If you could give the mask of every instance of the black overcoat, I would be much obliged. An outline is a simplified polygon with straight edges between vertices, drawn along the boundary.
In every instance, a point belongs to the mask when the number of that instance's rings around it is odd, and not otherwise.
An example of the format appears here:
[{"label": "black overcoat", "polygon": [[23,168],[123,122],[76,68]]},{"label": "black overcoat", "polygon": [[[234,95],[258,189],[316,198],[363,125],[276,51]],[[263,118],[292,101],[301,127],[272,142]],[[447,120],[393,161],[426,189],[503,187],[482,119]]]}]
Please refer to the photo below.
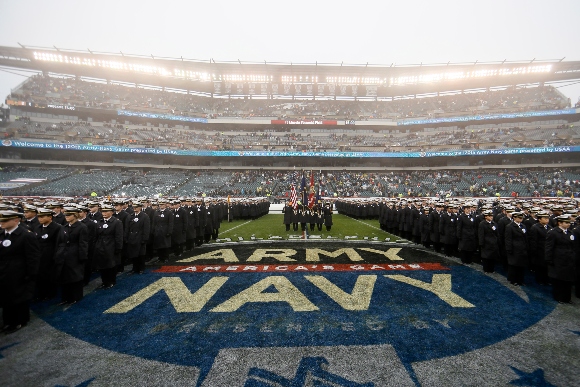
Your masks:
[{"label": "black overcoat", "polygon": [[548,223],[545,227],[539,223],[535,223],[531,228],[528,233],[529,251],[529,255],[531,263],[537,266],[546,266],[545,257],[545,243],[548,231],[552,229],[552,228]]},{"label": "black overcoat", "polygon": [[54,258],[54,277],[56,282],[62,284],[78,282],[84,279],[85,266],[88,259],[88,244],[89,240],[87,227],[81,221],[76,221],[75,223],[62,226],[57,238],[57,246]]},{"label": "black overcoat", "polygon": [[127,255],[129,259],[135,258],[146,254],[146,245],[149,239],[150,233],[150,220],[146,212],[140,211],[138,215],[135,211],[130,216],[127,223],[127,231],[126,235],[127,245]]},{"label": "black overcoat", "polygon": [[512,222],[505,227],[505,248],[507,255],[509,265],[521,267],[525,267],[529,264],[527,231],[521,222],[519,227],[516,222]]},{"label": "black overcoat", "polygon": [[316,219],[315,221],[318,226],[318,224],[320,225],[324,224],[324,214],[323,209],[319,207],[319,208],[316,209],[315,215]]},{"label": "black overcoat", "polygon": [[91,272],[94,268],[94,262],[93,258],[94,256],[95,246],[97,234],[97,223],[86,217],[80,221],[87,227],[89,244],[88,245],[88,260],[86,264],[90,266]]},{"label": "black overcoat", "polygon": [[99,211],[95,211],[97,212],[89,212],[87,215],[87,216],[93,223],[97,223],[101,220],[103,219],[102,213]]},{"label": "black overcoat", "polygon": [[283,220],[283,224],[288,224],[288,225],[292,223],[293,211],[293,210],[292,206],[288,205],[284,207],[282,211],[284,213]]},{"label": "black overcoat", "polygon": [[37,225],[38,226],[40,224],[38,219],[39,218],[35,217],[30,220],[24,219],[23,220],[20,224],[29,230],[34,232]]},{"label": "black overcoat", "polygon": [[555,227],[547,233],[545,245],[545,260],[548,266],[548,276],[555,279],[572,282],[575,280],[575,274],[576,266],[574,248],[574,234],[568,229],[566,233],[559,227]]},{"label": "black overcoat", "polygon": [[440,241],[445,244],[449,245],[453,245],[458,243],[456,232],[457,233],[456,225],[457,219],[456,214],[452,213],[443,212],[440,217],[439,225]]},{"label": "black overcoat", "polygon": [[52,222],[47,226],[45,227],[39,223],[33,230],[36,236],[40,250],[40,259],[38,273],[38,277],[47,280],[54,280],[53,275],[54,257],[56,250],[58,236],[62,225]]},{"label": "black overcoat", "polygon": [[214,230],[213,215],[213,207],[209,206],[205,206],[207,207],[204,207],[205,217],[205,225],[202,231],[204,235],[209,235],[213,234]]},{"label": "black overcoat", "polygon": [[124,236],[126,233],[127,223],[130,217],[129,213],[128,213],[124,210],[119,211],[121,212],[117,212],[113,214],[113,216],[120,220],[123,226],[123,230]]},{"label": "black overcoat", "polygon": [[154,214],[152,223],[153,229],[153,249],[171,248],[171,236],[173,232],[174,219],[173,212],[167,208],[163,210],[157,210]]},{"label": "black overcoat", "polygon": [[474,215],[461,214],[457,220],[457,236],[459,241],[458,248],[461,251],[468,251],[472,252],[477,250],[477,234],[478,230],[476,228]]},{"label": "black overcoat", "polygon": [[403,229],[405,232],[409,232],[409,233],[413,231],[413,216],[411,207],[406,207],[403,209],[404,219]]},{"label": "black overcoat", "polygon": [[185,243],[186,239],[186,234],[188,226],[188,216],[185,210],[181,207],[176,210],[172,210],[174,218],[172,234],[172,244],[180,244]]},{"label": "black overcoat", "polygon": [[430,214],[421,213],[420,216],[419,221],[419,225],[421,240],[422,243],[426,243],[426,242],[430,241],[429,219]]},{"label": "black overcoat", "polygon": [[332,226],[333,224],[332,215],[333,213],[330,207],[324,207],[323,211],[324,215],[324,222],[325,226]]},{"label": "black overcoat", "polygon": [[396,224],[397,226],[396,219],[397,211],[394,205],[389,209],[389,210],[387,214],[387,226],[388,228],[393,230],[396,229]]},{"label": "black overcoat", "polygon": [[122,251],[124,237],[123,232],[123,226],[120,220],[112,216],[108,221],[102,220],[97,223],[97,238],[95,246],[94,261],[96,269],[108,269],[121,264],[121,249]]},{"label": "black overcoat", "polygon": [[429,224],[430,236],[430,240],[435,243],[439,243],[440,241],[439,225],[440,219],[440,213],[436,211],[432,211],[429,215]]},{"label": "black overcoat", "polygon": [[498,260],[500,259],[499,252],[498,232],[496,222],[487,222],[485,220],[479,223],[478,232],[478,242],[480,246],[482,259],[493,259]]},{"label": "black overcoat", "polygon": [[55,222],[62,225],[66,225],[67,224],[66,219],[63,213],[62,212],[58,214],[53,216],[53,222]]},{"label": "black overcoat", "polygon": [[421,213],[419,209],[415,207],[413,207],[411,211],[412,221],[412,235],[416,236],[420,236],[421,235],[421,231],[419,222]]},{"label": "black overcoat", "polygon": [[40,260],[40,249],[34,233],[19,225],[7,238],[4,230],[0,231],[0,307],[18,304],[28,301],[33,298],[36,278]]},{"label": "black overcoat", "polygon": [[187,217],[187,219],[186,240],[191,240],[196,238],[196,224],[198,223],[197,216],[198,216],[197,209],[195,206],[187,206],[183,207],[186,213]]}]

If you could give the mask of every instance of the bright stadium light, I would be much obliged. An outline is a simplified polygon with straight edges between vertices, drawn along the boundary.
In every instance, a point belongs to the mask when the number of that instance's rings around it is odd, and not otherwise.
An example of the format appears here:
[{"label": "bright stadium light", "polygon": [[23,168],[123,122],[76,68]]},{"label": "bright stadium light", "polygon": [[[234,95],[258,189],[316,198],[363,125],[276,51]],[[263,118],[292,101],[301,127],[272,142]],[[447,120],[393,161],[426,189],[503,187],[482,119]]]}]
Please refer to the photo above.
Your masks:
[{"label": "bright stadium light", "polygon": [[536,73],[544,73],[551,72],[552,68],[552,65],[539,65],[537,66],[524,66],[509,68],[480,70],[472,71],[459,71],[442,73],[426,74],[414,76],[403,76],[390,78],[390,84],[396,86],[438,82],[451,80],[461,80],[471,78],[481,78],[495,76],[516,75]]},{"label": "bright stadium light", "polygon": [[[274,75],[268,74],[215,74],[177,69],[169,70],[163,67],[130,62],[131,58],[125,57],[121,60],[94,59],[90,57],[84,57],[48,52],[34,51],[33,56],[36,61],[64,63],[68,65],[80,66],[99,67],[119,71],[129,71],[137,73],[153,74],[165,77],[173,77],[204,82],[248,82],[265,83],[274,82]],[[338,85],[366,85],[379,86],[384,85],[399,86],[454,81],[467,79],[545,73],[552,72],[552,64],[530,64],[526,65],[503,66],[495,68],[477,69],[470,71],[460,70],[435,73],[418,72],[412,75],[404,75],[395,77],[328,76],[323,78],[323,83]],[[279,78],[282,84],[294,84],[298,83],[315,84],[319,83],[319,75],[283,75]]]}]

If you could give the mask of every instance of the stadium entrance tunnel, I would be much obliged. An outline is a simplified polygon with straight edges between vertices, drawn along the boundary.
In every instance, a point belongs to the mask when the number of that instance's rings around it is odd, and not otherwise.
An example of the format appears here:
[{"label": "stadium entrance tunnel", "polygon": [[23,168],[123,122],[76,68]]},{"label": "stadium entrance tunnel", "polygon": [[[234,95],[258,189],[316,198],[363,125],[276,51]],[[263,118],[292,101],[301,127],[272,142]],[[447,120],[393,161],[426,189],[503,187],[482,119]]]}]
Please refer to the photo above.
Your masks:
[{"label": "stadium entrance tunnel", "polygon": [[[315,244],[285,241],[280,243],[211,245],[194,250],[190,256],[162,266],[150,267],[145,274],[120,277],[114,289],[94,291],[78,303],[66,309],[56,308],[54,304],[40,304],[34,311],[53,327],[92,344],[114,351],[154,360],[199,368],[198,386],[212,373],[224,351],[251,351],[254,357],[299,347],[318,348],[369,348],[386,347],[413,379],[411,363],[460,354],[490,345],[515,335],[547,316],[556,307],[544,288],[530,286],[518,293],[495,278],[424,249],[393,244],[333,242]],[[242,376],[250,379],[264,371],[250,364]],[[300,367],[314,367],[325,359],[305,357]]]}]

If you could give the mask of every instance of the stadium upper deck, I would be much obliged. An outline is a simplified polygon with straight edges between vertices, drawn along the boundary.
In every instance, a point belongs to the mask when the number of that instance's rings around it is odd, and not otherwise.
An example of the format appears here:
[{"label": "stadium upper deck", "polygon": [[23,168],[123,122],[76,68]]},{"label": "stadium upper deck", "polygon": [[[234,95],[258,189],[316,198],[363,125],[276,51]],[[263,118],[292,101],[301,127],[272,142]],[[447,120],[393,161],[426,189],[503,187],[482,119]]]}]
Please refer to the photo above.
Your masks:
[{"label": "stadium upper deck", "polygon": [[258,63],[236,61],[230,62],[217,62],[213,60],[194,60],[183,58],[162,58],[151,55],[146,56],[53,48],[0,46],[0,65],[17,68],[130,83],[185,90],[209,96],[250,96],[258,98],[273,98],[277,97],[315,99],[369,99],[390,98],[431,93],[437,93],[523,84],[543,84],[580,78],[580,62],[560,60],[538,60],[511,62],[506,60],[494,63],[428,64],[405,65],[343,64],[318,64],[270,63],[266,61]]},{"label": "stadium upper deck", "polygon": [[69,78],[48,77],[38,75],[28,79],[10,94],[8,103],[15,106],[40,107],[67,110],[87,108],[92,109],[115,110],[115,114],[121,115],[127,112],[132,112],[137,116],[147,113],[154,114],[164,114],[176,116],[176,121],[186,121],[188,117],[197,117],[213,119],[226,118],[236,118],[249,119],[268,118],[276,120],[298,119],[347,120],[392,120],[445,117],[455,116],[499,114],[563,109],[569,106],[569,100],[556,89],[550,86],[530,87],[512,87],[502,90],[463,94],[433,96],[429,98],[420,98],[386,101],[299,101],[239,99],[222,99],[203,97],[166,91],[91,82]]},{"label": "stadium upper deck", "polygon": [[41,122],[32,125],[13,123],[6,128],[3,155],[7,158],[77,162],[93,160],[99,150],[98,161],[213,167],[331,167],[370,168],[463,165],[520,165],[529,163],[531,153],[538,164],[560,162],[560,153],[565,151],[567,163],[574,163],[580,155],[578,124],[580,115],[567,98],[549,84],[580,78],[580,64],[575,62],[549,61],[456,64],[425,66],[356,66],[225,63],[165,59],[60,50],[0,47],[0,65],[43,71],[14,89],[7,100],[13,116],[29,117]]}]

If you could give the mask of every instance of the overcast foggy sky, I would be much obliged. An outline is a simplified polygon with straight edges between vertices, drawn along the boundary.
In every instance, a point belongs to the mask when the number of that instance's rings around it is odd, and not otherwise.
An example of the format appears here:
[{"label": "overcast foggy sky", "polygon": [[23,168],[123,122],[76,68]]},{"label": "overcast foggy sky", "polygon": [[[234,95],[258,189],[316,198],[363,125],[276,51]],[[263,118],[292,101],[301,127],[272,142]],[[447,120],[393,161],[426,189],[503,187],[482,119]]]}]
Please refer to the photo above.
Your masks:
[{"label": "overcast foggy sky", "polygon": [[[553,59],[580,60],[580,0],[541,1],[537,0],[437,1],[302,1],[173,1],[127,0],[88,2],[82,1],[0,0],[0,46],[18,46],[17,41],[25,45],[112,52],[201,59],[311,63],[338,63],[405,64],[516,60]],[[0,102],[25,78],[0,71]],[[580,85],[559,89],[575,103],[580,95]]]}]

